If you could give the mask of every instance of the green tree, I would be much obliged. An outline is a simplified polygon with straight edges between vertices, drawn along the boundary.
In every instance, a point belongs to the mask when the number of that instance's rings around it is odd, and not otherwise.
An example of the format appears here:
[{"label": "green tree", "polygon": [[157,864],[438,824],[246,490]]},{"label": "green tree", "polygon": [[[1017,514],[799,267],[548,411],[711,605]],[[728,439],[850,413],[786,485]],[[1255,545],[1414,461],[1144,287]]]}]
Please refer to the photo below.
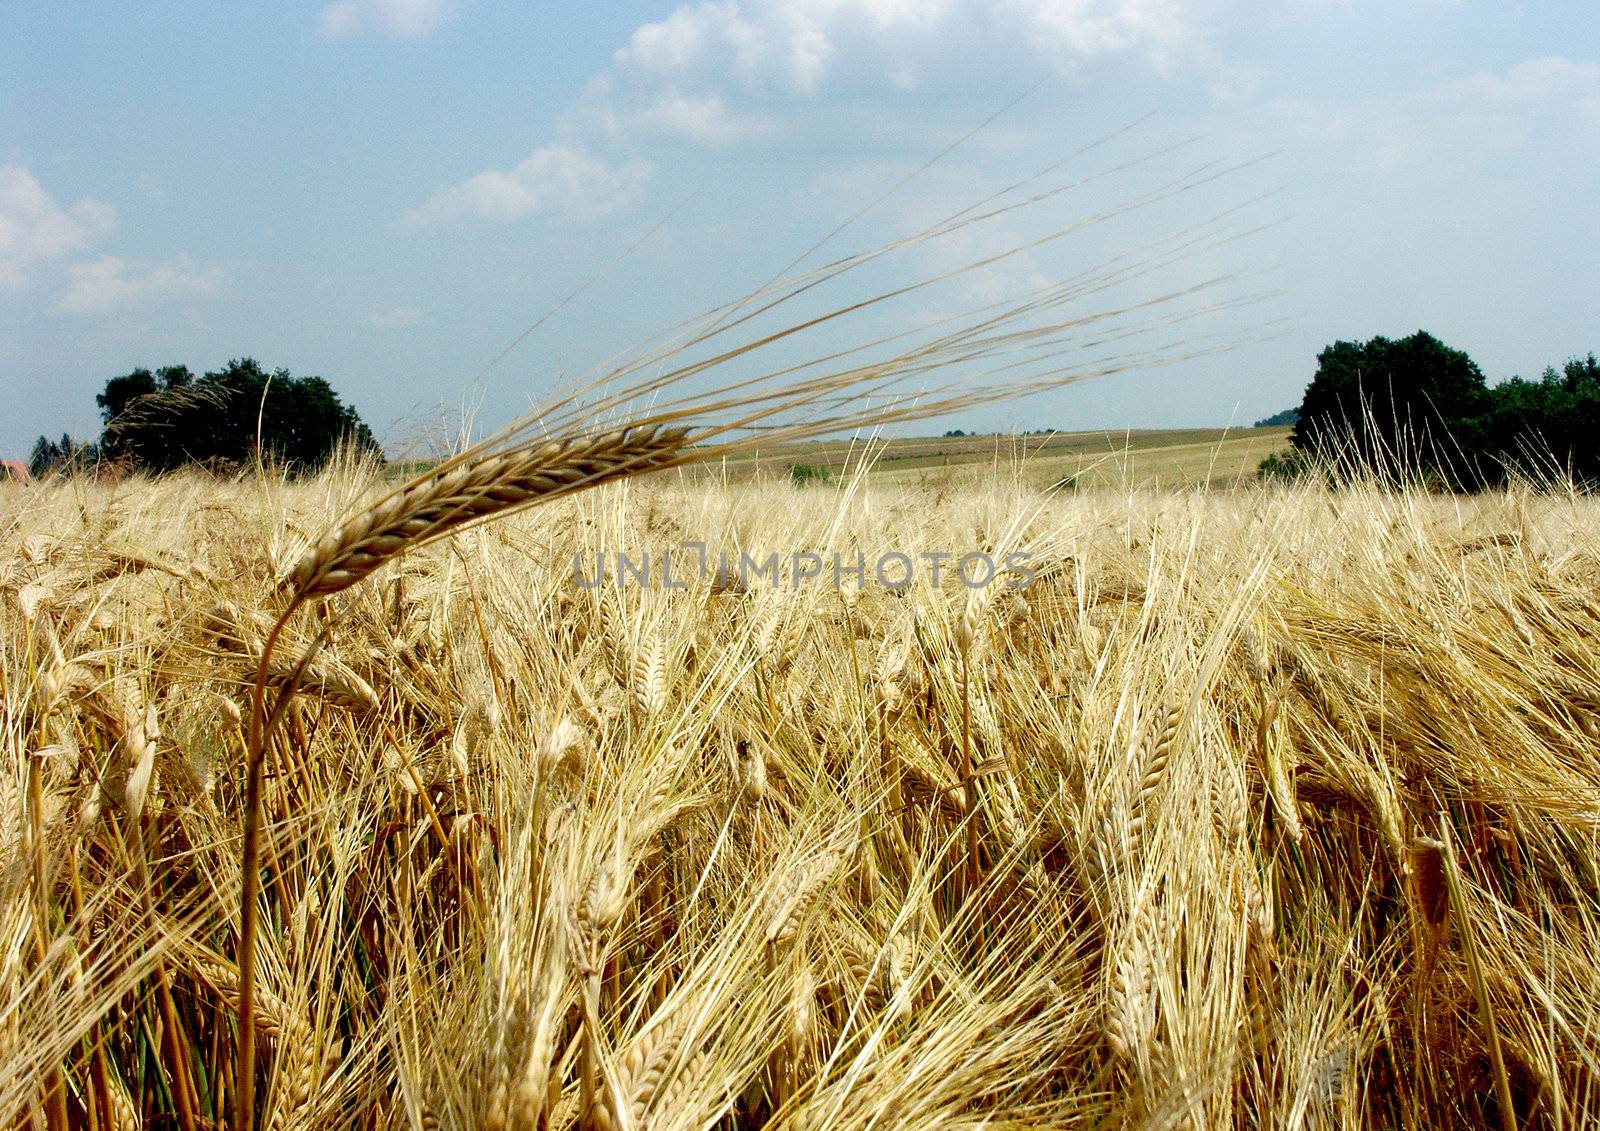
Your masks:
[{"label": "green tree", "polygon": [[1413,474],[1440,475],[1454,485],[1474,485],[1484,478],[1479,462],[1484,416],[1491,404],[1483,374],[1466,353],[1450,348],[1426,332],[1420,331],[1396,341],[1380,336],[1364,342],[1339,341],[1319,352],[1317,371],[1305,394],[1290,441],[1297,450],[1320,453],[1349,470],[1392,478]]},{"label": "green tree", "polygon": [[148,466],[156,452],[152,445],[155,438],[137,426],[141,410],[159,390],[153,373],[148,368],[138,368],[128,374],[108,380],[103,392],[95,396],[102,418],[101,448],[108,460]]},{"label": "green tree", "polygon": [[139,367],[128,374],[110,379],[95,400],[101,411],[103,426],[100,448],[107,459],[152,470],[169,470],[183,461],[172,454],[173,428],[180,414],[175,411],[193,382],[193,375],[187,366],[165,366],[155,372]]},{"label": "green tree", "polygon": [[102,445],[108,457],[149,470],[163,471],[194,463],[216,466],[239,465],[257,456],[299,472],[321,466],[340,445],[348,444],[374,452],[379,446],[352,406],[344,405],[330,384],[320,376],[294,377],[286,368],[269,372],[248,356],[196,378],[185,366],[169,366],[152,373],[144,368],[111,380],[98,399],[106,425]]},{"label": "green tree", "polygon": [[155,375],[163,391],[170,392],[188,387],[193,381],[193,375],[187,366],[181,365],[163,367],[156,371]]},{"label": "green tree", "polygon": [[1536,477],[1567,476],[1590,486],[1600,482],[1600,360],[1593,354],[1568,360],[1560,371],[1548,367],[1537,381],[1515,377],[1491,389],[1482,431],[1484,451],[1503,472],[1514,469]]},{"label": "green tree", "polygon": [[59,445],[42,434],[36,441],[30,454],[29,469],[32,475],[37,478],[57,468],[61,462],[61,450]]},{"label": "green tree", "polygon": [[68,473],[82,470],[95,462],[97,453],[95,445],[74,440],[69,434],[63,433],[59,440],[53,441],[42,435],[36,441],[32,449],[29,462],[30,473],[37,478],[52,472]]},{"label": "green tree", "polygon": [[1256,421],[1253,426],[1258,428],[1297,424],[1299,414],[1297,408],[1287,408],[1265,418]]},{"label": "green tree", "polygon": [[1491,387],[1466,355],[1421,332],[1401,341],[1336,342],[1319,353],[1317,373],[1307,391],[1292,438],[1293,452],[1272,455],[1260,468],[1264,479],[1298,475],[1311,467],[1314,457],[1338,470],[1377,473],[1386,478],[1435,478],[1455,487],[1478,488],[1503,484],[1510,474],[1524,474],[1537,481],[1570,480],[1589,490],[1600,485],[1600,359],[1593,354],[1569,359],[1559,370],[1548,366],[1537,381],[1515,377]]}]

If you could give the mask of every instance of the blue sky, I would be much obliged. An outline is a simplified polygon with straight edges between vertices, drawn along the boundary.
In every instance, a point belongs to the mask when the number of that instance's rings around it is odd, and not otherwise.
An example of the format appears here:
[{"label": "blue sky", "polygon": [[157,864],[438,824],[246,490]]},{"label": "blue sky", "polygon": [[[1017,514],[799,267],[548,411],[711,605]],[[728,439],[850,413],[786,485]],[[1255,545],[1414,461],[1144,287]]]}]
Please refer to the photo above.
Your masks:
[{"label": "blue sky", "polygon": [[[0,455],[23,455],[38,433],[95,433],[94,394],[112,374],[179,362],[203,371],[238,356],[327,377],[394,446],[449,427],[467,409],[480,424],[501,424],[569,377],[695,312],[750,289],[1028,88],[1028,97],[855,222],[824,249],[838,254],[899,236],[1012,180],[1067,158],[1053,179],[1106,176],[953,246],[924,248],[850,282],[856,296],[1074,221],[1205,163],[1267,159],[1194,192],[966,280],[946,303],[1004,299],[1238,206],[1230,224],[1259,231],[1150,276],[1151,293],[1228,271],[1249,273],[1231,292],[1261,300],[1229,311],[1194,309],[1193,332],[1242,345],[1224,354],[1054,390],[1021,407],[976,411],[937,427],[1102,427],[1242,424],[1296,402],[1325,343],[1425,328],[1473,356],[1493,381],[1600,347],[1600,4],[1426,0],[711,0],[701,3],[493,4],[483,0],[356,0],[258,5],[8,2],[0,34]],[[597,274],[601,276],[485,375],[483,367],[535,320]]]}]

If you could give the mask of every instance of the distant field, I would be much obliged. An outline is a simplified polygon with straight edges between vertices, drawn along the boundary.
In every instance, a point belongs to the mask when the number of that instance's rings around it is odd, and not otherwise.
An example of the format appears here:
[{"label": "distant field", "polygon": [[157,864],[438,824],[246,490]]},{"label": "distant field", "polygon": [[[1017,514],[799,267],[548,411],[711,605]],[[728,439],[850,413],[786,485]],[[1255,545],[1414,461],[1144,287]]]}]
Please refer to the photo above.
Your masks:
[{"label": "distant field", "polygon": [[[1230,486],[1255,477],[1257,466],[1270,452],[1288,446],[1289,426],[1261,428],[1096,431],[1023,436],[975,436],[896,439],[877,445],[870,475],[877,481],[924,485],[970,483],[991,473],[997,464],[1028,482],[1044,487],[1067,480],[1081,487],[1117,486],[1184,487],[1199,485]],[[866,447],[842,440],[786,445],[729,464],[717,471],[743,480],[759,473],[786,474],[793,465],[825,469],[835,478],[862,458]]]},{"label": "distant field", "polygon": [[[937,487],[986,482],[997,467],[1035,486],[1046,487],[1065,482],[1080,488],[1137,486],[1147,488],[1230,487],[1255,478],[1259,464],[1270,452],[1288,447],[1290,426],[1255,428],[1137,429],[1073,432],[1020,436],[909,437],[874,444],[837,440],[776,445],[728,461],[683,471],[688,478],[724,477],[741,482],[764,477],[788,478],[794,466],[820,470],[834,480],[866,458],[872,458],[869,474],[875,482]],[[402,479],[426,469],[427,462],[390,462],[387,475]]]}]

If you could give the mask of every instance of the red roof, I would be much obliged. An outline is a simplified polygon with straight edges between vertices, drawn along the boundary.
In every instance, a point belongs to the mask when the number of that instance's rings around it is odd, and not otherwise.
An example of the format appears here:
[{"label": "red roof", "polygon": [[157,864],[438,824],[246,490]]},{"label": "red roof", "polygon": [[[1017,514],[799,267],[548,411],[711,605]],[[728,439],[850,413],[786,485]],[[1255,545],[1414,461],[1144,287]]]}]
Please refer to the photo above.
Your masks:
[{"label": "red roof", "polygon": [[27,462],[20,460],[0,460],[0,479],[12,479],[22,482],[31,481],[31,476]]}]

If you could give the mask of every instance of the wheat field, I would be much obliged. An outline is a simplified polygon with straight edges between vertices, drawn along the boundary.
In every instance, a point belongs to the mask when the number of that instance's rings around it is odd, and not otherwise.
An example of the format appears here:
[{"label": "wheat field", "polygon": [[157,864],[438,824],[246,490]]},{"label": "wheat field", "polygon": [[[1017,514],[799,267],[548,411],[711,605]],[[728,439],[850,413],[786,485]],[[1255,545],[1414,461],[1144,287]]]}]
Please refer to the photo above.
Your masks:
[{"label": "wheat field", "polygon": [[[338,516],[380,489],[374,469],[345,464],[299,482],[255,474],[0,485],[0,693],[4,706],[0,1113],[15,1127],[213,1127],[236,1118],[241,1015],[256,1049],[251,1116],[270,1128],[1121,1127],[1583,1127],[1600,1120],[1600,920],[1595,839],[1600,806],[1600,519],[1587,497],[1521,490],[1467,499],[1355,487],[1044,493],[1016,470],[937,490],[854,478],[822,487],[653,475],[611,484],[402,552],[289,622],[262,671],[270,692],[315,650],[265,747],[252,1009],[240,1009],[241,853],[251,685],[288,578]],[[1028,563],[976,589],[920,570],[910,587],[718,573],[589,586],[599,555],[645,557],[691,540],[737,555],[1021,554]]]}]

